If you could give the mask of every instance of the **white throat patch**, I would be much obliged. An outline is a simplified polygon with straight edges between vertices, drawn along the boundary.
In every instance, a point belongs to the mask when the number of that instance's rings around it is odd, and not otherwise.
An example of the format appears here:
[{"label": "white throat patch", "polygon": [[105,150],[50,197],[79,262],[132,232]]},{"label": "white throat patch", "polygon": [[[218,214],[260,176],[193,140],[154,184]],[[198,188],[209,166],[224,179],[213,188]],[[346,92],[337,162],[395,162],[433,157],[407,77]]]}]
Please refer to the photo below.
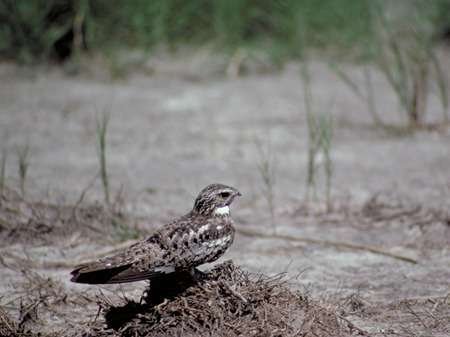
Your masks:
[{"label": "white throat patch", "polygon": [[220,207],[215,209],[215,214],[218,215],[228,215],[230,211],[229,208],[229,206],[223,206],[225,207]]}]

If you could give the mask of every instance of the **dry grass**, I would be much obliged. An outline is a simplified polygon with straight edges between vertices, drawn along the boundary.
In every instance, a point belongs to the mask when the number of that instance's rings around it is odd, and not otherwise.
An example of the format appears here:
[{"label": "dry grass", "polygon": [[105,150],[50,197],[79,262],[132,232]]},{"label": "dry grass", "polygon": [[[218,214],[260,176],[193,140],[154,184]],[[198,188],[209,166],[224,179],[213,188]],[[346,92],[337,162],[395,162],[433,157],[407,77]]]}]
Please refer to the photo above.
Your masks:
[{"label": "dry grass", "polygon": [[[301,72],[300,71],[303,84],[304,104],[307,118],[308,134],[308,152],[306,172],[306,200],[310,200],[312,191],[313,199],[317,199],[317,186],[319,174],[319,166],[323,166],[323,171],[325,190],[325,195],[327,206],[327,210],[331,211],[331,187],[334,170],[334,166],[332,158],[333,132],[334,127],[332,118],[330,114],[322,113],[318,113],[314,106],[314,99],[312,87],[312,80],[308,62],[307,60],[302,63]],[[323,163],[320,163],[320,156],[323,155]]]},{"label": "dry grass", "polygon": [[176,276],[171,280],[165,279],[161,282],[153,282],[140,303],[124,299],[120,305],[113,305],[110,300],[103,298],[99,300],[106,322],[106,328],[101,321],[85,336],[97,337],[136,336],[338,336],[343,337],[352,335],[349,328],[343,324],[335,314],[299,293],[289,289],[282,275],[271,277],[249,274],[230,262],[225,262],[204,275],[200,281],[195,282],[187,277]]},{"label": "dry grass", "polygon": [[114,241],[126,239],[131,235],[136,236],[139,231],[131,224],[133,220],[125,215],[119,208],[112,208],[97,203],[84,206],[81,202],[74,206],[66,205],[49,204],[44,202],[33,202],[24,200],[18,193],[5,187],[3,197],[0,203],[0,240],[11,244],[17,242],[31,244],[48,244],[54,242],[56,237],[65,238],[73,236],[77,234],[95,241]]},{"label": "dry grass", "polygon": [[3,150],[1,154],[0,163],[0,199],[3,195],[3,191],[5,186],[6,176],[6,168],[7,154],[6,150]]},{"label": "dry grass", "polygon": [[[283,275],[271,277],[248,273],[230,262],[223,263],[207,273],[194,279],[188,274],[179,274],[153,281],[140,300],[132,301],[122,295],[94,296],[97,288],[91,287],[88,291],[66,286],[51,275],[57,271],[55,266],[38,266],[31,260],[9,258],[9,249],[3,249],[0,258],[7,279],[15,280],[12,290],[0,296],[0,336],[22,337],[27,336],[115,337],[142,336],[373,336],[420,336],[447,335],[450,331],[448,320],[449,296],[410,298],[406,297],[379,302],[374,301],[364,287],[344,297],[336,296],[314,298],[292,289]],[[19,195],[7,189],[0,205],[1,240],[8,238],[25,247],[39,242],[53,248],[61,237],[76,230],[91,240],[105,240],[104,230],[112,230],[111,214],[96,206],[60,206],[24,201]],[[447,211],[418,206],[389,194],[378,194],[357,208],[334,205],[332,213],[322,209],[315,212],[310,208],[297,210],[291,215],[305,223],[310,217],[317,226],[361,226],[381,226],[385,229],[415,227],[423,229],[422,236],[414,242],[420,248],[448,247],[448,227],[450,217]],[[368,249],[362,245],[336,245],[340,249]],[[324,241],[301,238],[306,243],[323,245]],[[64,268],[72,267],[75,261],[66,261]],[[373,326],[384,331],[373,335]],[[279,235],[284,243],[292,237]],[[33,232],[26,234],[27,224]],[[437,235],[438,228],[446,230]],[[402,240],[391,244],[403,244]],[[120,288],[114,288],[112,295]]]},{"label": "dry grass", "polygon": [[262,182],[262,194],[266,200],[269,211],[270,219],[270,223],[272,227],[273,232],[276,233],[275,212],[276,207],[275,204],[275,196],[276,174],[276,160],[272,146],[269,133],[269,136],[266,144],[264,144],[260,141],[256,141],[256,146],[259,158],[257,168],[261,178]]},{"label": "dry grass", "polygon": [[[68,291],[61,282],[48,276],[44,276],[27,268],[21,268],[16,266],[12,268],[21,276],[20,281],[15,284],[15,290],[8,294],[8,302],[3,299],[3,309],[0,305],[0,336],[17,337],[23,337],[27,336],[32,337],[37,336],[46,337],[67,336],[69,331],[73,332],[73,327],[77,318],[73,314],[68,308],[72,306],[84,307],[91,301],[81,294],[73,291]],[[17,319],[14,319],[7,309],[16,308]],[[64,322],[63,326],[56,327],[56,321]]]},{"label": "dry grass", "polygon": [[[36,336],[48,337],[53,336],[115,337],[164,336],[328,336],[342,337],[364,335],[364,331],[356,327],[348,320],[336,314],[334,307],[323,305],[296,291],[290,290],[283,274],[272,277],[247,273],[229,261],[194,279],[188,274],[179,274],[153,281],[138,303],[123,297],[114,299],[108,298],[103,295],[97,297],[99,312],[94,320],[96,310],[91,305],[92,317],[88,322],[74,316],[71,312],[63,309],[72,306],[85,307],[89,301],[82,294],[66,290],[61,283],[34,272],[23,272],[23,281],[18,284],[18,290],[13,294],[19,303],[19,317],[15,321],[7,311],[0,308],[0,335],[13,337]],[[52,317],[59,317],[66,322],[63,328],[53,329],[47,325]]]},{"label": "dry grass", "polygon": [[1,307],[0,308],[0,336],[21,336],[21,332],[18,327],[15,321],[11,319],[11,318],[5,310]]},{"label": "dry grass", "polygon": [[97,117],[96,125],[97,147],[98,156],[99,160],[100,174],[104,195],[105,201],[108,206],[110,203],[110,186],[109,177],[107,171],[107,166],[106,151],[107,143],[106,138],[110,119],[110,115],[109,110],[104,110],[102,114]]},{"label": "dry grass", "polygon": [[[428,10],[427,6],[418,2],[411,6],[409,15],[405,16],[403,12],[395,9],[396,5],[386,2],[386,6],[380,6],[381,2],[374,2],[371,11],[374,27],[371,39],[373,47],[372,68],[384,77],[393,94],[397,97],[400,109],[405,117],[405,122],[399,127],[411,131],[416,129],[427,130],[433,130],[448,127],[449,117],[449,108],[448,81],[436,48],[435,33],[427,23],[420,21],[420,15]],[[340,80],[351,89],[358,98],[367,103],[368,109],[376,125],[384,127],[389,131],[399,126],[384,122],[376,106],[374,98],[377,96],[372,84],[369,65],[364,67],[364,85],[359,84],[344,70],[333,64],[331,68]],[[428,102],[433,93],[438,99],[442,113],[442,119],[435,122],[430,122],[427,117],[429,108]]]},{"label": "dry grass", "polygon": [[30,149],[28,141],[26,144],[20,147],[19,146],[17,150],[18,172],[20,184],[20,189],[22,197],[25,197],[26,190],[25,187],[27,177],[30,163],[29,162],[29,155]]}]

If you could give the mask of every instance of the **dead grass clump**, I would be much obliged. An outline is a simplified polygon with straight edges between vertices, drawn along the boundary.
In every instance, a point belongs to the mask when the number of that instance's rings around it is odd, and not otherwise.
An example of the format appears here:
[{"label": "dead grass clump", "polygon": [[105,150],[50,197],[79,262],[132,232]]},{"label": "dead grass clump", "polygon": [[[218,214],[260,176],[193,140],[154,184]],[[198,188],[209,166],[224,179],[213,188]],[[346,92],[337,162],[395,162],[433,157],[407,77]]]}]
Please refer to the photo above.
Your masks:
[{"label": "dead grass clump", "polygon": [[6,311],[1,307],[0,308],[0,336],[20,336],[20,332],[16,323],[16,322],[11,319]]},{"label": "dead grass clump", "polygon": [[360,213],[369,222],[378,226],[403,226],[406,231],[414,231],[418,233],[407,244],[413,247],[417,247],[421,249],[440,249],[448,247],[450,243],[450,213],[447,207],[426,207],[413,201],[395,196],[388,193],[380,193],[375,195],[364,204]]},{"label": "dead grass clump", "polygon": [[450,293],[445,296],[433,298],[406,299],[399,302],[398,307],[404,314],[400,325],[403,331],[409,331],[412,329],[416,331],[416,333],[420,331],[424,335],[431,335],[439,333],[446,335],[450,334],[450,324],[448,318],[450,314]]},{"label": "dead grass clump", "polygon": [[[99,325],[93,328],[87,336],[95,337],[162,336],[334,336],[344,337],[351,335],[350,329],[342,324],[333,312],[322,307],[299,293],[288,289],[282,276],[269,277],[260,275],[249,274],[230,262],[225,262],[204,275],[200,281],[180,281],[179,275],[172,280],[165,279],[151,284],[148,291],[139,303],[125,299],[121,306],[114,306],[110,301],[103,298],[99,303],[105,313],[106,327]],[[173,286],[178,282],[178,287]],[[181,282],[185,285],[180,287]]]},{"label": "dead grass clump", "polygon": [[48,317],[58,315],[57,306],[64,306],[68,304],[67,295],[61,284],[48,277],[43,277],[37,273],[23,270],[22,273],[24,281],[17,284],[17,290],[10,294],[13,299],[9,301],[8,306],[16,307],[18,318],[17,320],[13,320],[5,309],[0,308],[0,336],[21,337],[30,336],[44,336],[48,337],[57,335],[56,333],[46,332],[43,335],[41,330],[48,324]]},{"label": "dead grass clump", "polygon": [[[448,318],[450,317],[450,293],[443,296],[429,297],[406,298],[384,305],[373,306],[370,320],[381,323],[390,322],[390,333],[386,333],[386,336],[415,336],[419,337],[426,336],[450,336],[450,322]],[[395,322],[391,319],[395,316]]]},{"label": "dead grass clump", "polygon": [[101,241],[106,239],[112,241],[134,238],[138,236],[137,230],[128,225],[129,219],[121,212],[99,204],[70,206],[64,205],[58,205],[41,202],[32,202],[24,200],[20,195],[10,189],[6,189],[0,201],[0,241],[12,244],[18,242],[32,244],[46,244],[54,242],[55,237],[64,237],[73,235],[77,233],[94,241]]},{"label": "dead grass clump", "polygon": [[341,304],[343,308],[348,314],[363,313],[365,310],[367,306],[367,302],[366,302],[358,291],[358,292],[353,293],[348,296],[344,298]]}]

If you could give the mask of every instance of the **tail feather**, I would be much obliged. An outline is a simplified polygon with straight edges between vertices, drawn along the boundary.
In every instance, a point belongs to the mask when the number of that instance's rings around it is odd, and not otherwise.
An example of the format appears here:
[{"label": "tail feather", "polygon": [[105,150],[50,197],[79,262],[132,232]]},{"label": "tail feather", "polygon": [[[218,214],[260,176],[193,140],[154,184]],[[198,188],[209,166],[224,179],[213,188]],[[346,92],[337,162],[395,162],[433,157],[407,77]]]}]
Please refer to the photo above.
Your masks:
[{"label": "tail feather", "polygon": [[115,283],[117,282],[112,282],[117,275],[126,270],[130,268],[130,265],[126,265],[108,269],[89,270],[88,266],[84,265],[86,266],[81,266],[71,272],[72,277],[70,281],[78,283],[95,284],[102,284]]},{"label": "tail feather", "polygon": [[71,282],[90,284],[109,284],[133,282],[137,281],[146,280],[165,274],[164,272],[152,270],[145,271],[137,270],[130,264],[106,269],[96,269],[92,270],[89,265],[81,266],[71,272],[72,277]]}]

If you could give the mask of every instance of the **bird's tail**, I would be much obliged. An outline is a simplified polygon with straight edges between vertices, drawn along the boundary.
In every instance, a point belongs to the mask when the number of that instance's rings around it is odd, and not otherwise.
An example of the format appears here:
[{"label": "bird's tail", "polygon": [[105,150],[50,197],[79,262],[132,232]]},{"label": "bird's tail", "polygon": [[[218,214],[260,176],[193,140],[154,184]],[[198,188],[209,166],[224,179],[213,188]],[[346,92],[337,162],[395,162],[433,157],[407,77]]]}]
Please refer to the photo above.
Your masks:
[{"label": "bird's tail", "polygon": [[117,279],[118,275],[129,268],[131,266],[127,265],[106,269],[97,269],[93,270],[87,265],[82,265],[74,269],[71,273],[72,277],[71,280],[72,282],[89,284],[102,284],[121,283],[125,281]]},{"label": "bird's tail", "polygon": [[93,263],[79,266],[71,272],[72,277],[71,282],[90,284],[109,284],[133,282],[137,281],[146,280],[161,276],[164,273],[160,271],[150,270],[143,271],[138,269],[133,268],[132,264],[127,264],[119,266],[104,268],[98,267],[98,263]]}]

